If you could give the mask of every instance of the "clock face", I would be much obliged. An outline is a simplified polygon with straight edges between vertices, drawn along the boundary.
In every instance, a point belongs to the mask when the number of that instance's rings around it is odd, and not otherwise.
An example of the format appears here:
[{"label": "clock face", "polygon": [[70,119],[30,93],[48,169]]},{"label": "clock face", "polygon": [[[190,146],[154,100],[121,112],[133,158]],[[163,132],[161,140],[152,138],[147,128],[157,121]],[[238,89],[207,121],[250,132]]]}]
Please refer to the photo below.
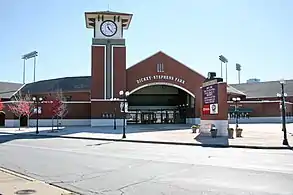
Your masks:
[{"label": "clock face", "polygon": [[110,37],[116,34],[117,30],[117,26],[114,22],[110,20],[108,20],[104,21],[100,26],[100,29],[101,33],[105,36]]}]

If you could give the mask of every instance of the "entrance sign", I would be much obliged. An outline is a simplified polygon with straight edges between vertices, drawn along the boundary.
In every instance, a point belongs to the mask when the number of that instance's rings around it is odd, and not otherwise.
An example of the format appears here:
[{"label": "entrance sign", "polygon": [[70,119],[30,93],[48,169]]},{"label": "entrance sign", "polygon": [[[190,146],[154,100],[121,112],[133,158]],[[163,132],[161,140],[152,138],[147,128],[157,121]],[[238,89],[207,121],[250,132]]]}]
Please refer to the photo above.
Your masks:
[{"label": "entrance sign", "polygon": [[151,76],[148,76],[140,78],[136,80],[137,84],[139,84],[143,83],[147,81],[154,81],[154,82],[159,80],[163,80],[165,81],[167,80],[174,81],[181,84],[185,84],[185,80],[181,78],[173,77],[175,76],[163,75],[155,75]]}]

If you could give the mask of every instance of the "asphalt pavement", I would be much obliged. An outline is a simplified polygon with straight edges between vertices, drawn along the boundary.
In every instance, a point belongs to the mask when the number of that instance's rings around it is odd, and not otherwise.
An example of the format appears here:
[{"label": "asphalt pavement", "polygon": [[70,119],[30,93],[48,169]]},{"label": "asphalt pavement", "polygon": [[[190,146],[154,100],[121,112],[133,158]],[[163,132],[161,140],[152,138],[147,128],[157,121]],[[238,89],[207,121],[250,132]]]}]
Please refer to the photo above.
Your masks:
[{"label": "asphalt pavement", "polygon": [[228,195],[244,195],[248,194],[267,195],[293,195],[293,150],[262,150],[227,148],[212,148],[184,146],[128,143],[122,142],[65,139],[59,138],[50,138],[36,139],[30,138],[24,139],[19,137],[0,144],[0,166],[25,174],[36,179],[69,189],[82,194],[127,195],[185,194]]}]

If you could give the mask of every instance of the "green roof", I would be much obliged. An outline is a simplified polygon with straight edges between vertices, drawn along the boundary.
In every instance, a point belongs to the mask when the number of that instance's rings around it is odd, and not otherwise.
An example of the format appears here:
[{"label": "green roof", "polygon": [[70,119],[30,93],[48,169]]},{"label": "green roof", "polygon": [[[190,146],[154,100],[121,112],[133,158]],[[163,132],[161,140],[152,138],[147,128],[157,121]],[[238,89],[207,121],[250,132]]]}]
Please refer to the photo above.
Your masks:
[{"label": "green roof", "polygon": [[[238,108],[238,111],[242,113],[249,113],[253,112],[253,109],[249,108]],[[235,108],[234,107],[230,107],[228,110],[228,112],[235,112]]]}]

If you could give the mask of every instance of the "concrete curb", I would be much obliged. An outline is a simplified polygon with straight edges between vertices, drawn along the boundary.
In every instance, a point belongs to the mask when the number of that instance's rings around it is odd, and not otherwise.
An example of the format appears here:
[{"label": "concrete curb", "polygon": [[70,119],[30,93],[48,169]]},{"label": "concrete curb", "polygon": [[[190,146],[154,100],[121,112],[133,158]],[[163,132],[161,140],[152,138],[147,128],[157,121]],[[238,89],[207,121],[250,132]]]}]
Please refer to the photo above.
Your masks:
[{"label": "concrete curb", "polygon": [[23,173],[21,173],[17,171],[12,170],[4,167],[0,166],[0,171],[2,171],[3,172],[14,176],[17,177],[27,180],[31,182],[36,182],[43,183],[50,186],[61,189],[67,192],[60,194],[63,195],[81,195],[80,193],[76,192],[73,191],[67,188],[62,187],[54,184],[41,181],[35,179],[30,177],[27,175]]},{"label": "concrete curb", "polygon": [[1,171],[8,174],[13,175],[13,176],[21,178],[29,181],[32,182],[36,181],[36,180],[24,174],[22,174],[18,172],[11,170],[7,168],[5,168],[1,166],[0,167],[0,171]]},{"label": "concrete curb", "polygon": [[[206,147],[217,148],[232,148],[253,149],[261,149],[282,150],[293,150],[293,146],[266,146],[246,145],[235,145],[210,144],[193,143],[187,142],[181,142],[165,141],[161,141],[141,140],[124,139],[108,138],[104,138],[84,137],[75,136],[61,135],[45,135],[39,134],[37,135],[33,133],[23,133],[21,135],[25,135],[38,137],[49,138],[64,138],[71,139],[92,140],[107,141],[120,142],[141,143],[153,144],[174,145],[196,146]],[[21,134],[14,133],[10,133],[13,135],[19,135]]]}]

